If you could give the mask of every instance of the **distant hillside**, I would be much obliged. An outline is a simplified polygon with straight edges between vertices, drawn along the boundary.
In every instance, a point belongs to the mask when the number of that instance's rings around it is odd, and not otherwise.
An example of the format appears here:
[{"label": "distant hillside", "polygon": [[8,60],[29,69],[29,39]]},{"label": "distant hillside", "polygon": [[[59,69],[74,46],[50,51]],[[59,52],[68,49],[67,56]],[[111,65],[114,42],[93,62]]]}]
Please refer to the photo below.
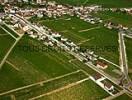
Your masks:
[{"label": "distant hillside", "polygon": [[78,5],[89,5],[94,4],[103,5],[103,7],[132,7],[132,0],[48,0],[51,1],[55,1],[62,4]]}]

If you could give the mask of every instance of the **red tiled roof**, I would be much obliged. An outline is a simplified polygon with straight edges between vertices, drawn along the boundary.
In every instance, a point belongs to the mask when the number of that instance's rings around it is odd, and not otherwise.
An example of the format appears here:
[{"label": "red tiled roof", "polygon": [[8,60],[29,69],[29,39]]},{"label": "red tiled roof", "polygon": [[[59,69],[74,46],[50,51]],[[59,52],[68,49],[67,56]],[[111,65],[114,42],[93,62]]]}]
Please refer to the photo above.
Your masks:
[{"label": "red tiled roof", "polygon": [[97,80],[101,78],[103,76],[101,74],[97,73],[94,75],[93,76],[95,80]]}]

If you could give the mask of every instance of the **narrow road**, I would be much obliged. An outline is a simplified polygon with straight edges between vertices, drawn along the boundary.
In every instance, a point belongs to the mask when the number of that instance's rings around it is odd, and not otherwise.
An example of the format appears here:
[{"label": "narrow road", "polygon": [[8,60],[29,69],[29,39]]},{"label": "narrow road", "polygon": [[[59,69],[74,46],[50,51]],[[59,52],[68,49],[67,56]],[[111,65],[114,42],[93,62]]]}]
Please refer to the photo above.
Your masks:
[{"label": "narrow road", "polygon": [[120,55],[120,61],[121,69],[124,75],[125,79],[128,79],[128,68],[127,61],[126,50],[124,40],[123,34],[124,33],[118,32],[119,39],[119,43]]},{"label": "narrow road", "polygon": [[4,64],[6,61],[6,60],[13,49],[19,41],[23,36],[25,34],[21,35],[21,37],[17,38],[15,42],[8,51],[2,60],[0,64],[0,70]]},{"label": "narrow road", "polygon": [[77,31],[80,32],[86,32],[92,30],[101,28],[99,27],[101,26],[96,26],[98,27],[95,27],[83,30]]},{"label": "narrow road", "polygon": [[38,96],[28,99],[30,100],[36,100],[43,97],[51,94],[56,93],[61,91],[72,87],[80,84],[90,79],[89,77],[84,79],[83,79],[74,83],[72,83],[66,86],[60,88],[47,93],[42,94]]},{"label": "narrow road", "polygon": [[16,40],[16,37],[14,36],[4,28],[0,25],[1,29],[2,29],[13,38]]}]

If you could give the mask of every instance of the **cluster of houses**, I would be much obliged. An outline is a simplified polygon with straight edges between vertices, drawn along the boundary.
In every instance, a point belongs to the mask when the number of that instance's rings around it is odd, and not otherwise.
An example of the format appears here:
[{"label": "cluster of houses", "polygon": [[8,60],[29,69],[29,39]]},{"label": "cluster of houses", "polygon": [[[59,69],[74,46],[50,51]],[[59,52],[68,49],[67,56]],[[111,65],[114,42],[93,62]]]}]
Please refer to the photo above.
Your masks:
[{"label": "cluster of houses", "polygon": [[95,75],[90,76],[91,81],[92,80],[97,84],[111,95],[113,95],[117,93],[119,91],[116,90],[114,85],[105,78],[105,77],[98,73],[93,74]]},{"label": "cluster of houses", "polygon": [[132,36],[132,28],[129,28],[120,24],[115,23],[111,22],[108,22],[104,24],[104,28],[105,27],[109,29],[116,29],[120,31],[123,31],[121,32],[127,35]]},{"label": "cluster of houses", "polygon": [[109,10],[113,12],[117,12],[126,13],[132,15],[132,8],[110,8]]},{"label": "cluster of houses", "polygon": [[[18,35],[20,35],[21,36],[24,32],[22,30],[22,25],[20,24],[15,20],[10,17],[12,16],[5,15],[0,18],[0,23],[2,26],[3,27],[6,29],[8,28],[12,30],[10,31],[12,31]],[[19,33],[20,34],[18,34],[18,33]]]},{"label": "cluster of houses", "polygon": [[90,15],[89,14],[89,13],[94,12],[96,12],[102,9],[102,7],[97,5],[85,6],[79,6],[81,7],[66,5],[62,5],[55,3],[57,2],[52,2],[50,1],[45,3],[48,3],[42,8],[21,8],[21,9],[17,7],[13,6],[14,7],[10,6],[7,6],[5,10],[6,13],[13,13],[21,15],[25,17],[29,17],[35,15],[40,18],[47,16],[48,17],[52,17],[54,18],[59,17],[65,15],[76,16],[83,20],[91,23],[92,24],[99,23],[97,22],[102,22],[102,20],[100,18],[94,17]]},{"label": "cluster of houses", "polygon": [[[56,32],[54,32],[50,29],[44,26],[41,26],[34,24],[34,27],[41,31],[42,31],[47,34],[49,34],[47,36],[44,34],[40,32],[37,32],[32,29],[27,30],[27,34],[28,33],[30,37],[35,38],[36,38],[40,41],[41,41],[48,46],[54,47],[55,46],[60,45],[56,42],[58,41],[59,42],[60,42],[65,45],[65,47],[67,50],[76,51],[80,48],[79,47],[71,41],[69,39],[65,38],[60,34]],[[54,41],[54,39],[57,40],[57,41]]]}]

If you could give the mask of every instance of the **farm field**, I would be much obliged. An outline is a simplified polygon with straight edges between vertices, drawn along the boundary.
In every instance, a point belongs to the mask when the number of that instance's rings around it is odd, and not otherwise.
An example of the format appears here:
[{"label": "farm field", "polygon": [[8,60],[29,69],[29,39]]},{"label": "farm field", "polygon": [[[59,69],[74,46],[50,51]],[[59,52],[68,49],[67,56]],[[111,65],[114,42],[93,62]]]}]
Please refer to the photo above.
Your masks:
[{"label": "farm field", "polygon": [[[45,81],[43,81],[40,83],[38,83],[34,85],[27,87],[27,88],[12,92],[1,97],[3,100],[3,98],[7,98],[11,95],[13,95],[17,98],[15,99],[21,99],[32,98],[32,97],[40,95],[46,93],[50,92],[57,89],[61,88],[70,84],[72,84],[84,79],[85,79],[89,76],[85,75],[82,71],[74,71],[76,72],[69,73],[65,75],[55,78]],[[30,92],[30,94],[27,93]]]},{"label": "farm field", "polygon": [[124,26],[126,26],[131,28],[132,26],[132,22],[131,21],[132,19],[132,15],[127,14],[118,12],[106,11],[101,11],[93,14],[92,15],[100,18],[104,20],[105,22],[110,21],[114,23],[121,24]]},{"label": "farm field", "polygon": [[131,78],[132,80],[132,58],[131,60],[132,56],[132,45],[131,47],[132,43],[132,39],[128,38],[125,38],[125,42],[127,55],[128,61],[129,71],[129,75]]},{"label": "farm field", "polygon": [[[51,91],[68,85],[72,83],[76,83],[78,81],[88,78],[88,75],[82,71],[80,71],[86,69],[86,72],[91,74],[91,75],[95,73],[92,69],[90,69],[82,63],[76,60],[71,63],[68,61],[75,58],[64,52],[58,52],[54,50],[47,51],[43,52],[39,49],[41,51],[28,51],[29,49],[26,51],[23,49],[21,48],[25,46],[31,46],[29,47],[36,46],[36,44],[40,48],[44,45],[40,42],[31,38],[30,39],[27,35],[23,37],[14,49],[7,60],[12,65],[10,65],[6,63],[3,67],[0,74],[1,79],[0,86],[1,90],[0,93],[10,90],[14,89],[28,85],[35,83],[43,81],[47,81],[51,79],[53,79],[57,77],[63,77],[58,79],[57,79],[41,84],[39,83],[39,84],[32,87],[26,88],[28,89],[23,89],[19,91],[13,92],[1,97],[0,95],[1,100],[2,99],[7,99],[11,97],[13,94],[16,98],[20,99],[29,98],[40,95],[43,93],[46,93]],[[108,95],[107,93],[102,90],[99,90],[95,93],[102,95],[100,98],[104,98],[103,97]],[[26,93],[30,91],[30,94]],[[30,50],[32,50],[31,47]],[[47,88],[45,88],[46,85]],[[37,90],[37,91],[34,90],[38,89]],[[99,92],[102,91],[102,93]],[[49,47],[48,50],[50,49]],[[70,75],[65,75],[68,74]],[[93,94],[88,94],[91,95]],[[64,74],[64,78],[63,76]],[[5,83],[6,81],[6,85]]]},{"label": "farm field", "polygon": [[118,98],[112,99],[115,100],[131,100],[131,97],[126,94],[123,94],[123,95],[116,97]]},{"label": "farm field", "polygon": [[15,39],[14,39],[7,33],[1,28],[0,29],[0,63],[1,61],[8,51],[15,41]]},{"label": "farm field", "polygon": [[131,1],[132,2],[131,0],[49,0],[51,1],[55,1],[61,4],[65,4],[76,5],[94,5],[92,4],[102,5],[102,6],[107,8],[110,7],[119,7],[117,8],[124,7],[131,7],[132,5]]},{"label": "farm field", "polygon": [[[118,50],[118,32],[114,30],[110,30],[103,27],[104,26],[93,25],[85,22],[75,17],[65,18],[64,16],[64,19],[62,18],[54,20],[53,19],[41,20],[38,22],[48,27],[53,30],[62,34],[62,36],[66,37],[82,47],[83,48],[89,48],[93,50],[97,55],[98,53],[100,57],[101,56],[117,64],[119,63],[118,59],[119,55]],[[112,49],[107,50],[105,49],[110,48]],[[79,22],[79,26],[78,24]],[[67,20],[68,19],[70,20]]]},{"label": "farm field", "polygon": [[20,37],[12,30],[7,26],[4,24],[1,26],[4,28],[16,38]]},{"label": "farm field", "polygon": [[25,83],[23,83],[23,78],[19,73],[18,71],[14,70],[14,68],[10,65],[6,63],[5,63],[0,71],[0,93],[5,91],[19,87],[25,85]]},{"label": "farm field", "polygon": [[[106,97],[110,95],[108,94],[97,85],[92,80],[88,80],[80,84],[70,88],[63,90],[59,92],[54,93],[43,97],[38,100],[62,100],[63,97],[63,100],[88,100],[86,99],[93,100],[98,100]],[[94,93],[94,97],[93,95]]]}]

